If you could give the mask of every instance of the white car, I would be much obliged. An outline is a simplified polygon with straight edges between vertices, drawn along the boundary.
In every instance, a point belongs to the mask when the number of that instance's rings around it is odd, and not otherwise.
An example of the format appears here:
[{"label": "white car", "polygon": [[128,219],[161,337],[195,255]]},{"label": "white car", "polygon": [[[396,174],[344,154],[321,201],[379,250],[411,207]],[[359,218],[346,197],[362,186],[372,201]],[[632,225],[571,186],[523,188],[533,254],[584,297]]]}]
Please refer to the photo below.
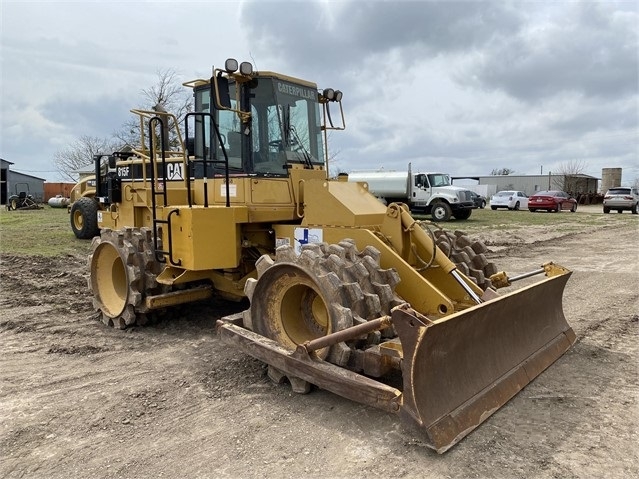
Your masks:
[{"label": "white car", "polygon": [[492,196],[490,202],[491,209],[495,210],[499,208],[506,208],[509,210],[513,210],[528,209],[528,197],[521,191],[509,191],[501,191]]}]

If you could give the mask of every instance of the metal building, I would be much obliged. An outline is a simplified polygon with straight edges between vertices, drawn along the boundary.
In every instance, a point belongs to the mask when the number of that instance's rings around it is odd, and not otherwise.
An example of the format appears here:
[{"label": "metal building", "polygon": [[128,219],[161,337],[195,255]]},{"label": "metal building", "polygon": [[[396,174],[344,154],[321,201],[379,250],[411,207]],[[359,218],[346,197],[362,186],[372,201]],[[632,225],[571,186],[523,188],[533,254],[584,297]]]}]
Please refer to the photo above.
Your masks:
[{"label": "metal building", "polygon": [[22,191],[24,191],[33,196],[34,200],[40,202],[44,202],[44,185],[45,179],[13,171],[10,168],[13,163],[0,158],[0,204],[6,205],[9,197]]},{"label": "metal building", "polygon": [[595,195],[598,191],[599,178],[583,174],[567,175],[559,175],[549,174],[547,175],[496,175],[480,176],[454,177],[453,180],[466,179],[472,179],[478,181],[478,185],[485,185],[488,196],[502,190],[513,190],[520,191],[529,196],[539,191],[548,190],[562,190],[570,193],[575,196],[589,194]]}]

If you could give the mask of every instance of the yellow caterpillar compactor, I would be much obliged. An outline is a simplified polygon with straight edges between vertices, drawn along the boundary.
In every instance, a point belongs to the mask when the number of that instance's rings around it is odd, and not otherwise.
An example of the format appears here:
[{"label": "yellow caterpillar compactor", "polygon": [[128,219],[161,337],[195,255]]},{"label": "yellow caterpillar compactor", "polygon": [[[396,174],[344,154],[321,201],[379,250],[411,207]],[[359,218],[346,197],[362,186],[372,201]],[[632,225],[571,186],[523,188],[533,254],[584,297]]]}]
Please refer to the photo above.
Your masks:
[{"label": "yellow caterpillar compactor", "polygon": [[[216,295],[238,300],[248,297],[251,306],[245,312],[217,320],[217,334],[223,341],[268,364],[269,377],[280,383],[286,378],[296,392],[305,393],[314,385],[350,399],[400,415],[405,424],[416,428],[425,443],[440,453],[453,446],[562,355],[576,339],[562,312],[562,293],[571,272],[551,262],[519,278],[545,272],[545,279],[507,294],[497,294],[496,288],[517,280],[491,270],[489,282],[480,269],[486,266],[485,256],[470,245],[455,245],[453,236],[442,242],[428,227],[412,218],[405,204],[382,205],[363,184],[327,178],[326,130],[344,128],[341,92],[329,89],[318,92],[316,84],[271,72],[255,72],[250,64],[230,60],[209,79],[184,83],[194,91],[195,112],[189,113],[180,129],[174,116],[163,111],[133,111],[140,119],[142,136],[139,148],[96,157],[92,193],[85,182],[71,221],[81,230],[101,229],[89,255],[90,281],[95,306],[105,323],[121,328],[146,322],[156,310]],[[335,127],[329,111],[332,105],[340,118]],[[175,149],[168,146],[169,135],[178,135]],[[462,258],[457,266],[449,257],[453,253]]]}]

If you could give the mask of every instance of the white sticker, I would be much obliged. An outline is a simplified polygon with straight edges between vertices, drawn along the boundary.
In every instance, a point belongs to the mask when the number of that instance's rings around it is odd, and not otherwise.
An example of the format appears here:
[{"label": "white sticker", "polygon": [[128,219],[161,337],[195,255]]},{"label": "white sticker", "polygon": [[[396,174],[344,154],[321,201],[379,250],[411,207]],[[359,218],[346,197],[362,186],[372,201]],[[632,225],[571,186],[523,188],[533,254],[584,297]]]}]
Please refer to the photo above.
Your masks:
[{"label": "white sticker", "polygon": [[280,246],[289,245],[290,245],[290,238],[286,237],[280,237],[276,238],[276,245],[275,243],[276,248]]},{"label": "white sticker", "polygon": [[323,230],[318,228],[295,228],[294,233],[294,237],[295,243],[294,248],[296,253],[300,254],[302,245],[312,243],[319,243],[323,241]]},{"label": "white sticker", "polygon": [[97,213],[97,220],[100,224],[102,221],[102,213],[103,212],[99,211]]},{"label": "white sticker", "polygon": [[182,163],[167,163],[166,166],[167,170],[166,179],[169,180],[183,180],[184,176],[183,175],[183,167]]},{"label": "white sticker", "polygon": [[[236,197],[237,195],[237,185],[235,184],[229,184],[229,196],[232,197]],[[222,184],[221,187],[221,193],[220,193],[222,197],[226,197],[226,184]]]}]

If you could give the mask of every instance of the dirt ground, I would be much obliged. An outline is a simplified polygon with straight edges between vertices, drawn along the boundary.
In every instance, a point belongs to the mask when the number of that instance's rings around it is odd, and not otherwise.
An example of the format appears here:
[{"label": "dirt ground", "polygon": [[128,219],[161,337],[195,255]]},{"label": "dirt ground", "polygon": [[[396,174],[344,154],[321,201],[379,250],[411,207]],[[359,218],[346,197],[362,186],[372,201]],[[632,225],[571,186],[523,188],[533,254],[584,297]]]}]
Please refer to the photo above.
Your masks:
[{"label": "dirt ground", "polygon": [[[575,271],[564,292],[564,313],[577,335],[576,346],[449,452],[439,456],[402,428],[399,418],[319,390],[303,396],[292,393],[289,386],[271,384],[263,364],[221,343],[214,335],[215,319],[245,307],[215,300],[181,308],[152,326],[124,331],[111,330],[96,320],[86,282],[86,259],[83,255],[45,259],[39,257],[2,255],[0,266],[0,477],[57,478],[349,477],[526,478],[612,478],[639,477],[638,339],[639,317],[639,221],[622,227],[615,226],[615,215],[606,215],[605,227],[594,223],[579,233],[565,236],[538,226],[510,235],[493,233],[482,238],[491,248],[490,257],[502,268],[515,274],[534,269],[550,259]],[[585,208],[576,214],[596,214]],[[538,235],[547,239],[542,243],[533,241]]]}]

